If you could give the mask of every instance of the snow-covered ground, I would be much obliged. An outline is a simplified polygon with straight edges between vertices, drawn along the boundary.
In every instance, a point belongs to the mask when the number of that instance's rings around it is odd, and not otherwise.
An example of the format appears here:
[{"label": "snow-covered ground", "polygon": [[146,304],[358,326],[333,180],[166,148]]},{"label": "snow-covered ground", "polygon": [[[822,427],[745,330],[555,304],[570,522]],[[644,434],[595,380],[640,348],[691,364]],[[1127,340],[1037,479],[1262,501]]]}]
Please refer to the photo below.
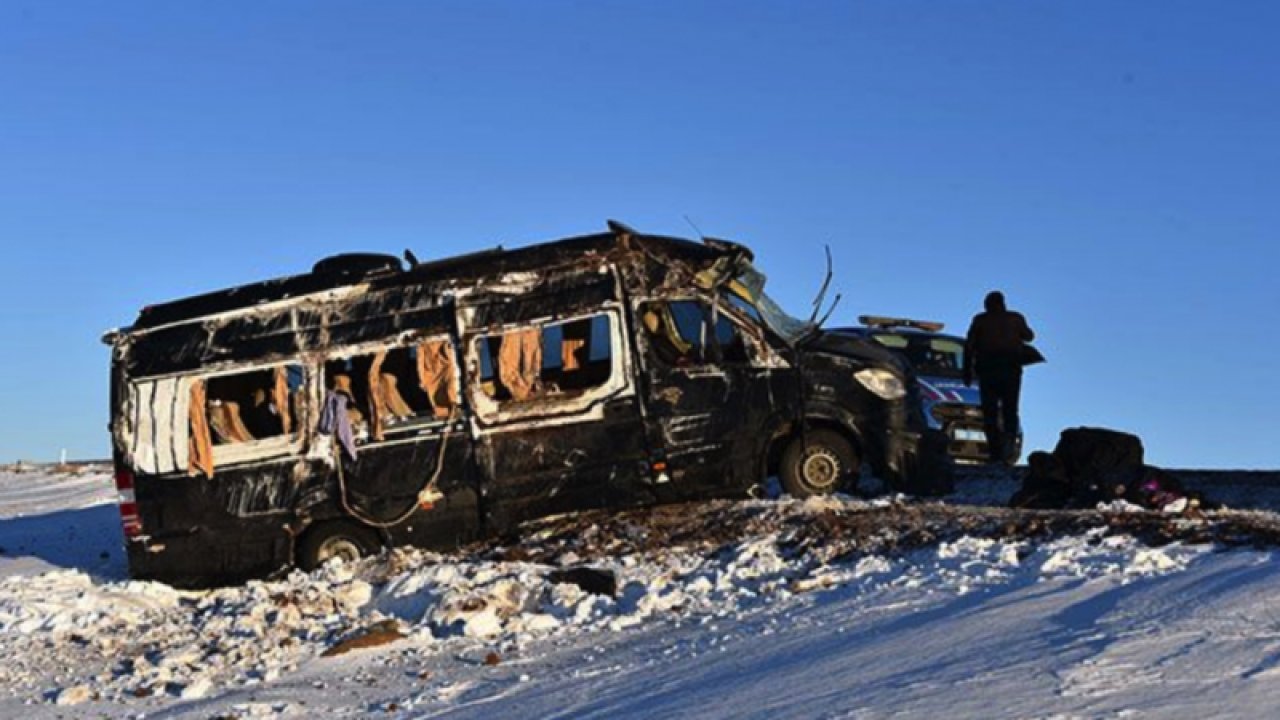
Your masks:
[{"label": "snow-covered ground", "polygon": [[[0,717],[852,717],[1047,718],[1092,717],[1267,717],[1280,703],[1280,571],[1272,551],[1174,543],[1155,548],[1104,528],[1042,540],[958,536],[903,552],[879,552],[880,543],[801,544],[780,525],[757,522],[760,529],[710,551],[698,545],[587,558],[563,551],[544,563],[500,559],[501,552],[452,557],[414,551],[233,588],[194,593],[127,579],[109,474],[59,475],[46,472],[0,475]],[[747,505],[761,517],[829,523],[831,517],[870,512],[886,501],[758,501]],[[617,579],[617,596],[597,595],[553,576],[553,570],[584,565],[606,570]],[[956,496],[972,498],[996,492],[980,483]],[[346,639],[369,645],[343,653]]]}]

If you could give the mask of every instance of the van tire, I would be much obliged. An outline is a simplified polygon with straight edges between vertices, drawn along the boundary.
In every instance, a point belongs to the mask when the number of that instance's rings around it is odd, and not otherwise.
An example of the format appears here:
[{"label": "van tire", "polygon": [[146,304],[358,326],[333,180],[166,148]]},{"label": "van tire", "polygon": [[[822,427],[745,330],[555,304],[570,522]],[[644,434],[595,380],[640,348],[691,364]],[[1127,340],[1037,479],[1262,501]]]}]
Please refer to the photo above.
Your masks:
[{"label": "van tire", "polygon": [[347,563],[375,554],[381,548],[377,536],[369,529],[350,522],[338,520],[317,524],[307,531],[297,546],[295,558],[297,565],[305,571],[310,572],[334,557],[340,557]]},{"label": "van tire", "polygon": [[847,489],[860,474],[860,459],[850,442],[837,432],[826,429],[816,429],[796,438],[789,443],[782,454],[779,471],[782,486],[792,497],[805,498],[817,495],[824,495]]}]

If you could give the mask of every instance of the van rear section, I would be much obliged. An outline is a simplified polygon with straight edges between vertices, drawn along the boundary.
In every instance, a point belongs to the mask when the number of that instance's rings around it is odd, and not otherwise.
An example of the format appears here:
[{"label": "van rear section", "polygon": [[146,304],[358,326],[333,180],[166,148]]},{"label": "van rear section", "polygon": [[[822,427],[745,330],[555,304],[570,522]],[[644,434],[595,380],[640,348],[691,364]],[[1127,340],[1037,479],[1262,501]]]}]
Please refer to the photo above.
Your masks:
[{"label": "van rear section", "polygon": [[[312,566],[341,543],[325,538],[349,538],[367,553],[385,545],[407,543],[447,547],[476,537],[479,512],[465,411],[458,407],[452,345],[429,326],[372,345],[356,344],[304,354],[260,356],[247,341],[242,354],[217,362],[180,367],[183,349],[206,333],[205,323],[168,329],[169,335],[142,333],[114,338],[112,416],[113,459],[130,568],[132,576],[189,586],[231,583],[294,566]],[[325,388],[326,380],[346,387],[366,413],[374,406],[381,422],[371,430],[361,421],[358,456],[349,458],[340,438],[316,432],[326,400],[335,394]],[[260,317],[234,321],[248,332],[260,332]],[[420,371],[429,390],[439,390],[435,397],[411,381]],[[355,399],[345,413],[358,414]],[[149,374],[130,374],[141,367]]]},{"label": "van rear section", "polygon": [[[178,586],[203,586],[238,582],[251,577],[261,577],[290,564],[292,543],[288,522],[263,518],[244,518],[212,511],[205,494],[181,478],[146,475],[135,476],[126,469],[117,471],[116,478],[121,495],[121,515],[131,576],[140,579],[156,579]],[[132,482],[132,489],[125,489]]]},{"label": "van rear section", "polygon": [[230,469],[220,472],[217,484],[200,475],[193,476],[174,462],[176,446],[190,441],[180,430],[185,423],[175,422],[172,412],[157,412],[157,406],[176,406],[173,396],[141,397],[137,387],[148,387],[149,383],[133,383],[129,399],[117,405],[113,424],[117,441],[113,453],[114,477],[119,499],[119,510],[131,575],[139,579],[155,579],[186,587],[228,583],[265,575],[291,562],[292,489],[286,478],[273,478],[271,473],[260,473],[256,480]]}]

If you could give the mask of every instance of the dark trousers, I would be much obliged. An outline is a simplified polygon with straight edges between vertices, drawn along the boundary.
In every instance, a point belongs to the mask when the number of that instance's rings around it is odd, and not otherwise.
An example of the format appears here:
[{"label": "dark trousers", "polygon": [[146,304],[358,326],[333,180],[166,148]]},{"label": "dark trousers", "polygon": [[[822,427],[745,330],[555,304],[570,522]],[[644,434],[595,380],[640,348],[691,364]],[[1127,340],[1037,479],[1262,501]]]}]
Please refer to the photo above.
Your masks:
[{"label": "dark trousers", "polygon": [[979,385],[989,457],[992,462],[1004,462],[1012,457],[1013,445],[1020,427],[1019,406],[1022,372],[1021,366],[995,368],[979,374]]}]

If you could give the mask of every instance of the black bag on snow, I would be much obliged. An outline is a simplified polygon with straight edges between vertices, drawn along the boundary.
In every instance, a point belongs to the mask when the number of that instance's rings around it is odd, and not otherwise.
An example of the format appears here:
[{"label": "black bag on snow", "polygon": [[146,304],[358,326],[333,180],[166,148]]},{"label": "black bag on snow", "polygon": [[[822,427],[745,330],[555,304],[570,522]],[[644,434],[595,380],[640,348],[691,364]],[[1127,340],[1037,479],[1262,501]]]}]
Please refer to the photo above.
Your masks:
[{"label": "black bag on snow", "polygon": [[1078,499],[1089,502],[1114,498],[1118,493],[1123,494],[1142,478],[1144,465],[1144,450],[1140,439],[1132,434],[1101,428],[1080,427],[1062,431],[1059,441],[1053,452],[1065,470]]},{"label": "black bag on snow", "polygon": [[1035,509],[1060,509],[1068,507],[1071,501],[1073,490],[1061,462],[1055,455],[1042,451],[1036,451],[1029,455],[1027,461],[1028,466],[1021,487],[1010,500],[1009,505],[1014,508]]}]

